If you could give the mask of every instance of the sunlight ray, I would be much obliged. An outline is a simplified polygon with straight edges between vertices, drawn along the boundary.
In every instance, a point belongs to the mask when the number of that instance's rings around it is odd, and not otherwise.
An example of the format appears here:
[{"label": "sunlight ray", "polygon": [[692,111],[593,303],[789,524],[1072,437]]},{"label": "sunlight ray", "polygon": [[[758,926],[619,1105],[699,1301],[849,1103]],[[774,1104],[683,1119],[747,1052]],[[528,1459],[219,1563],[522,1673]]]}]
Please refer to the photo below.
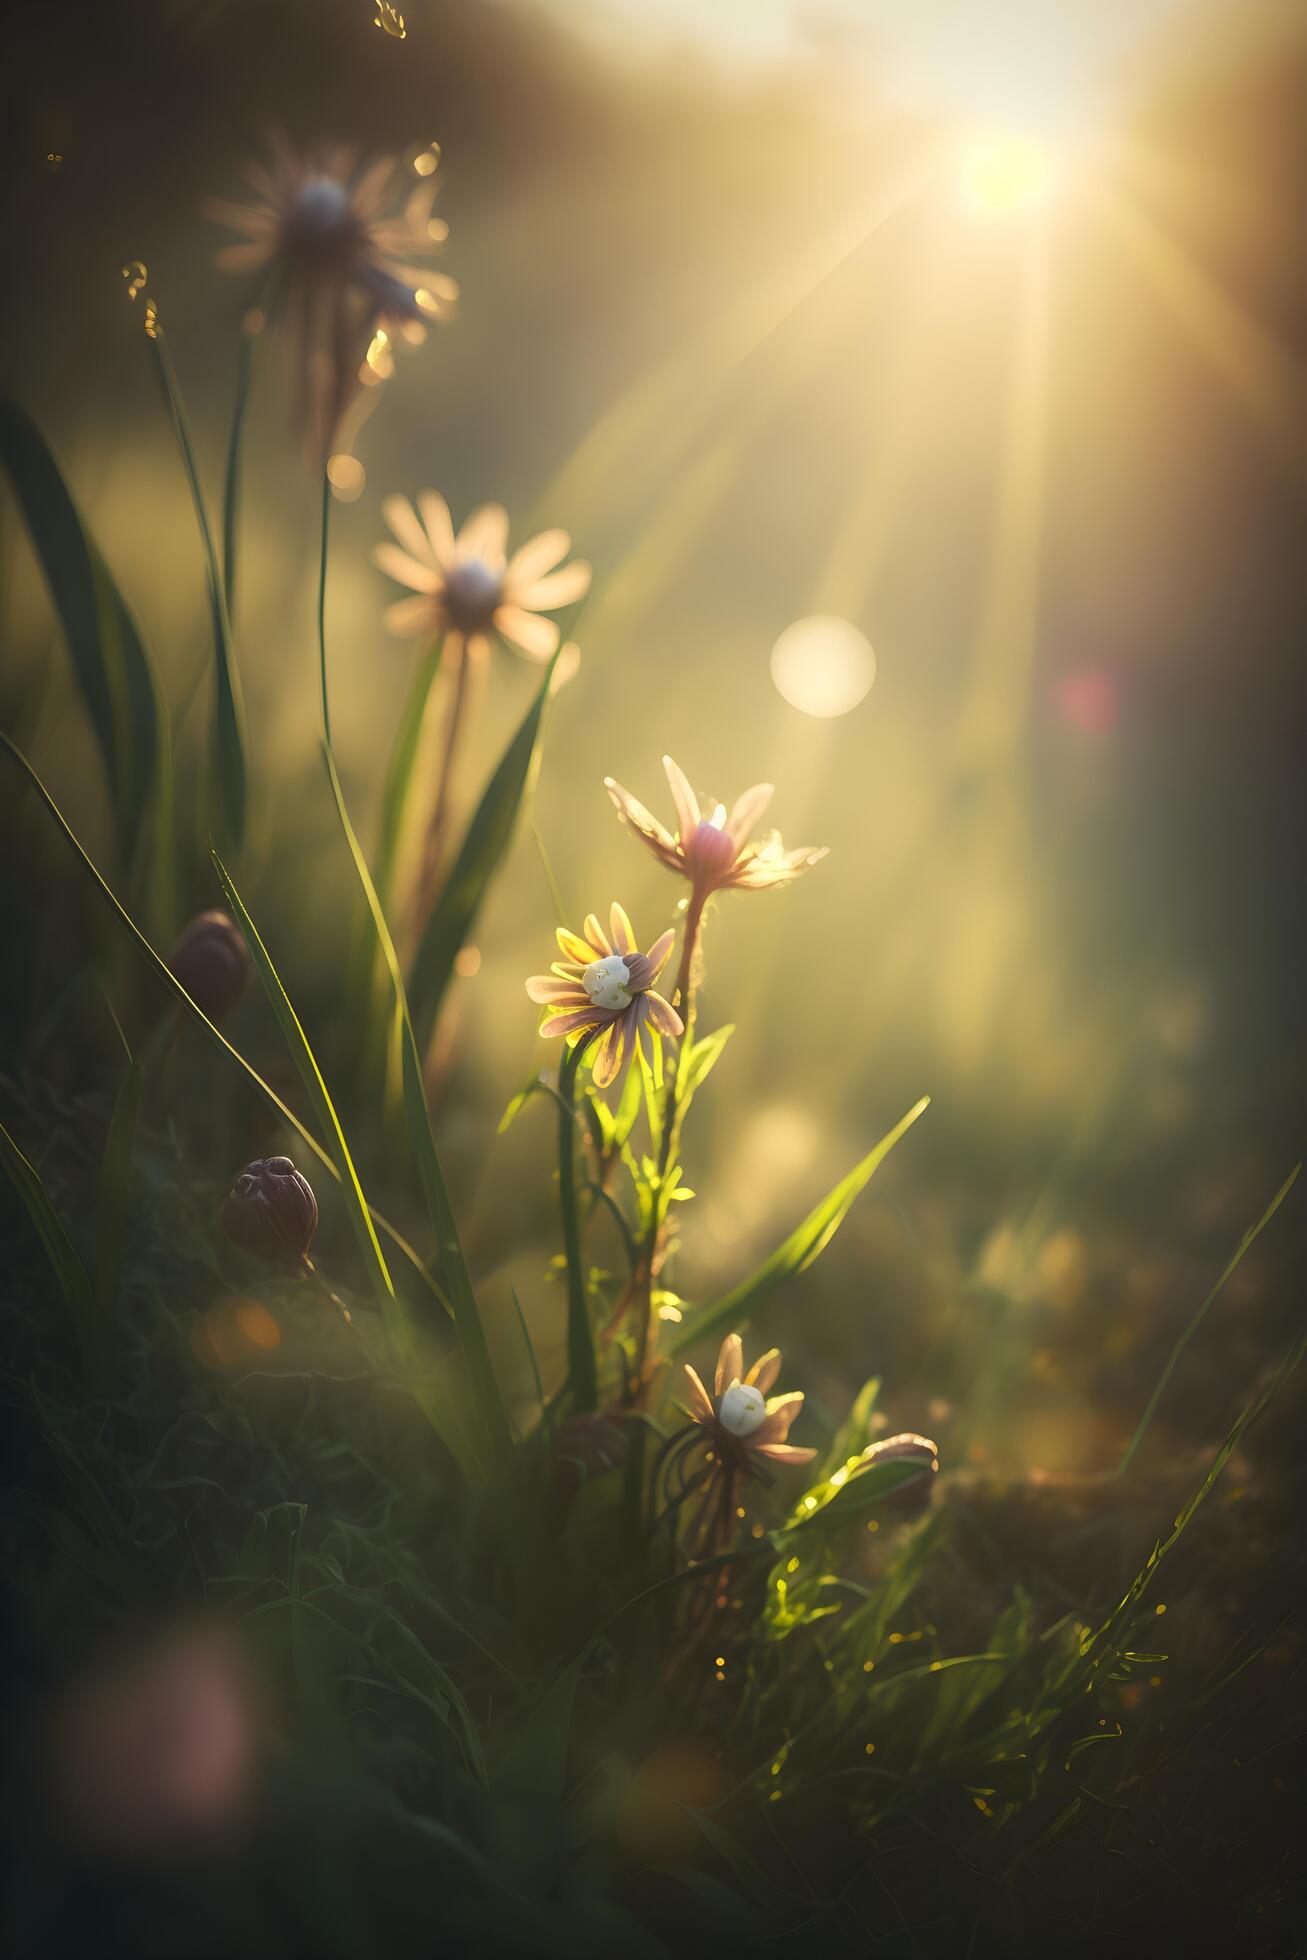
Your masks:
[{"label": "sunlight ray", "polygon": [[1094,205],[1148,280],[1158,297],[1186,330],[1193,345],[1240,400],[1270,442],[1298,472],[1307,469],[1307,438],[1303,431],[1303,380],[1301,370],[1273,334],[1234,299],[1138,201],[1103,183],[1094,193]]}]

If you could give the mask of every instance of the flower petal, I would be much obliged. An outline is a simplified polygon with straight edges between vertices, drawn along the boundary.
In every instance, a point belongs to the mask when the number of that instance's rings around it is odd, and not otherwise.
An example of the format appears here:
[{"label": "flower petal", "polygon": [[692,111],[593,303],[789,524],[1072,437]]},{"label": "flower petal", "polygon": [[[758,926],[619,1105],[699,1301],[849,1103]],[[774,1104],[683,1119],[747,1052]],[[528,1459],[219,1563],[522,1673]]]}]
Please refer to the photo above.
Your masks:
[{"label": "flower petal", "polygon": [[753,1363],[745,1377],[746,1384],[757,1387],[762,1394],[766,1395],[777,1377],[781,1364],[781,1351],[774,1347],[765,1352]]},{"label": "flower petal", "polygon": [[372,554],[373,563],[390,577],[420,593],[432,594],[442,587],[441,575],[433,565],[425,564],[402,551],[398,546],[390,543],[383,543],[374,547]]},{"label": "flower petal", "polygon": [[689,1364],[684,1364],[688,1385],[689,1413],[694,1420],[703,1423],[712,1423],[715,1417],[713,1404],[696,1370]]},{"label": "flower petal", "polygon": [[536,975],[528,978],[524,984],[528,997],[539,1004],[550,1004],[560,1007],[565,1006],[582,1007],[590,1004],[589,998],[573,978],[564,979],[543,975]]},{"label": "flower petal", "polygon": [[580,599],[589,590],[592,574],[590,565],[585,560],[576,560],[543,578],[523,584],[513,583],[512,597],[518,603],[533,610],[546,611],[554,610]]},{"label": "flower petal", "polygon": [[719,1398],[731,1384],[739,1381],[743,1373],[743,1355],[742,1342],[738,1333],[732,1332],[725,1337],[720,1348],[714,1379],[715,1393]]},{"label": "flower petal", "polygon": [[616,951],[622,954],[637,951],[637,943],[629,916],[621,905],[615,901],[610,905],[610,923],[612,942]]},{"label": "flower petal", "polygon": [[648,1022],[658,1033],[671,1039],[678,1039],[684,1032],[684,1022],[679,1014],[662,995],[653,990],[647,990],[640,997],[646,1004]]},{"label": "flower petal", "polygon": [[458,560],[452,520],[446,500],[437,492],[427,489],[418,496],[417,503],[429,548],[437,565],[443,570],[451,570]]},{"label": "flower petal", "polygon": [[678,862],[676,843],[671,834],[649,810],[612,778],[606,777],[603,784],[620,817],[631,825],[665,862],[670,861],[674,867]]},{"label": "flower petal", "polygon": [[559,629],[556,623],[514,605],[500,604],[494,612],[494,625],[501,635],[529,658],[542,662],[551,658],[558,644]]},{"label": "flower petal", "polygon": [[766,1415],[754,1433],[759,1443],[781,1442],[786,1439],[793,1422],[802,1408],[805,1399],[801,1391],[769,1400]]},{"label": "flower petal", "polygon": [[383,616],[388,631],[401,636],[413,636],[426,631],[435,631],[438,624],[437,611],[430,596],[414,595],[390,605]]},{"label": "flower petal", "polygon": [[522,546],[511,557],[506,568],[506,582],[517,586],[539,577],[560,562],[571,548],[571,538],[568,532],[559,527],[542,532]]},{"label": "flower petal", "polygon": [[593,1079],[597,1087],[604,1088],[612,1084],[620,1070],[629,1033],[625,1012],[613,1019],[599,1043],[595,1055],[593,1066]]},{"label": "flower petal", "polygon": [[747,790],[738,798],[731,811],[726,827],[737,846],[744,844],[770,804],[774,791],[774,786],[769,784],[758,784]]},{"label": "flower petal", "polygon": [[401,546],[420,562],[440,563],[432,555],[432,542],[409,501],[401,495],[391,495],[384,500],[381,507],[382,516]]},{"label": "flower petal", "polygon": [[811,1462],[818,1453],[814,1448],[802,1448],[779,1442],[755,1446],[755,1453],[777,1463],[794,1466]]},{"label": "flower petal", "polygon": [[680,838],[683,843],[691,836],[701,820],[701,812],[697,798],[686,777],[671,757],[664,755],[663,764],[677,813]]},{"label": "flower petal", "polygon": [[459,534],[457,544],[460,558],[476,557],[497,570],[504,570],[509,523],[507,512],[501,504],[490,502],[477,507],[470,515]]},{"label": "flower petal", "polygon": [[652,944],[645,955],[650,967],[649,983],[656,979],[666,963],[675,941],[675,930],[669,928]]},{"label": "flower petal", "polygon": [[539,1034],[545,1037],[565,1035],[587,1028],[603,1026],[608,1018],[603,1010],[588,1004],[586,1008],[560,1014],[553,1014],[540,1025]]},{"label": "flower petal", "polygon": [[585,937],[598,957],[610,957],[614,950],[597,916],[592,912],[586,918],[583,929]]},{"label": "flower petal", "polygon": [[575,963],[583,968],[590,964],[594,956],[594,950],[585,939],[563,927],[557,927],[556,938],[559,947],[566,959]]}]

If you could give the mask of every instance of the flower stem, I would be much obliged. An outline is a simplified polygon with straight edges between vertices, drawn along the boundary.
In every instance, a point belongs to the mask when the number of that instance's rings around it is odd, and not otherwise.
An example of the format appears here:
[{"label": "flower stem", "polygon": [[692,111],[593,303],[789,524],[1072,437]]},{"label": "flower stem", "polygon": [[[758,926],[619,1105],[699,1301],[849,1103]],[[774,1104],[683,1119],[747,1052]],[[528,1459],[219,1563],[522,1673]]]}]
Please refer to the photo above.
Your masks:
[{"label": "flower stem", "polygon": [[435,803],[430,820],[418,882],[415,925],[419,925],[434,902],[437,892],[459,742],[464,727],[469,688],[471,663],[465,642],[460,649],[453,681],[453,694],[449,710]]}]

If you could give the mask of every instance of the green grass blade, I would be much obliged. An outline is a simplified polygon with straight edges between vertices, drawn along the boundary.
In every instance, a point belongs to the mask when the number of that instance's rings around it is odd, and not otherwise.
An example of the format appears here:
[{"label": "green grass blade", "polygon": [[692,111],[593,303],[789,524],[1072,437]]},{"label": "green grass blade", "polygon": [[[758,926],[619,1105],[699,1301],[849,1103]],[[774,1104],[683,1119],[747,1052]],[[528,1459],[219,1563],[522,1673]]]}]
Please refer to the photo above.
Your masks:
[{"label": "green grass blade", "polygon": [[389,1332],[398,1336],[396,1296],[394,1286],[337,1112],[309,1040],[265,946],[216,848],[211,854],[221,887],[248,945],[265,990],[320,1123],[336,1165],[351,1223],[376,1302]]},{"label": "green grass blade", "polygon": [[229,622],[234,619],[240,512],[242,449],[245,415],[248,402],[254,338],[242,325],[237,352],[236,370],[224,485],[223,510],[223,596]]},{"label": "green grass blade", "polygon": [[129,1056],[127,1071],[117,1096],[99,1172],[97,1188],[95,1252],[95,1292],[104,1323],[113,1326],[122,1272],[133,1150],[144,1075],[140,1065]]},{"label": "green grass blade", "polygon": [[[197,1006],[119,900],[87,854],[33,765],[4,731],[0,729],[0,752],[8,755],[24,773],[67,840],[87,876],[169,992],[218,1049],[237,1066],[262,1099],[296,1135],[328,1173],[339,1182],[340,1173],[331,1155],[244,1057]],[[428,1290],[436,1291],[422,1259],[402,1234],[379,1211],[371,1211],[375,1225],[404,1258]]]},{"label": "green grass blade", "polygon": [[451,1306],[460,1345],[480,1415],[483,1439],[494,1450],[511,1445],[510,1425],[493,1368],[478,1305],[458,1233],[457,1225],[434,1139],[401,970],[383,910],[347,809],[330,745],[323,742],[323,756],[338,815],[370,913],[380,950],[387,966],[401,1023],[404,1104],[409,1140],[436,1243],[436,1270]]},{"label": "green grass blade", "polygon": [[1129,1467],[1145,1434],[1181,1354],[1230,1278],[1249,1250],[1280,1208],[1303,1168],[1299,1163],[1292,1170],[1258,1221],[1247,1230],[1214,1285],[1173,1347],[1117,1471],[1118,1476]]},{"label": "green grass blade", "polygon": [[597,1408],[597,1365],[583,1265],[574,1158],[576,1126],[574,1104],[576,1074],[586,1042],[580,1041],[566,1052],[560,1069],[559,1154],[559,1183],[568,1289],[567,1346],[572,1411],[588,1412]]},{"label": "green grass blade", "polygon": [[185,406],[165,335],[160,328],[150,339],[189,485],[205,559],[214,642],[215,709],[213,725],[213,765],[217,783],[220,820],[216,827],[226,848],[239,848],[244,838],[247,811],[247,761],[241,691],[223,580],[205,502]]},{"label": "green grass blade", "polygon": [[[430,648],[418,666],[399,721],[384,782],[374,884],[384,906],[392,903],[400,847],[428,703],[440,671],[442,646],[439,641]],[[360,1030],[359,1054],[373,1057],[381,1050],[372,1021],[377,1002],[376,937],[369,919],[361,919],[351,956],[346,991],[348,1025]]]},{"label": "green grass blade", "polygon": [[929,1097],[923,1097],[820,1203],[752,1275],[678,1328],[668,1347],[673,1355],[724,1327],[739,1328],[756,1312],[761,1303],[786,1280],[810,1266],[835,1234],[854,1201],[895,1145],[929,1105]]},{"label": "green grass blade", "polygon": [[23,1201],[50,1259],[75,1328],[88,1384],[96,1392],[105,1386],[114,1345],[114,1325],[111,1317],[106,1318],[84,1265],[51,1202],[39,1173],[0,1123],[0,1162]]},{"label": "green grass blade", "polygon": [[420,1048],[425,1051],[458,953],[468,937],[487,889],[508,848],[519,811],[534,770],[541,725],[554,669],[551,662],[534,700],[496,768],[474,814],[448,880],[428,922],[416,955],[411,978],[410,997],[414,1024]]},{"label": "green grass blade", "polygon": [[[122,860],[130,865],[153,805],[169,786],[167,763],[169,724],[154,666],[130,612],[84,524],[56,460],[35,423],[19,405],[0,396],[0,461],[10,478],[65,634],[78,686],[84,698],[109,783]],[[170,813],[164,811],[159,828],[167,835]]]}]

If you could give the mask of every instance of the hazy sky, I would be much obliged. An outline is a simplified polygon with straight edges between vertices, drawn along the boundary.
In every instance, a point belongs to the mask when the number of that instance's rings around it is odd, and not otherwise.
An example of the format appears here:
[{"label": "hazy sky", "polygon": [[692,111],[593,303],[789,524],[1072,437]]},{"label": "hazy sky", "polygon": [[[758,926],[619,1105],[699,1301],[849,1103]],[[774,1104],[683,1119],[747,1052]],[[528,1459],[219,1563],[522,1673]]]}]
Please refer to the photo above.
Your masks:
[{"label": "hazy sky", "polygon": [[630,53],[686,48],[713,58],[793,59],[804,54],[835,53],[846,68],[864,63],[878,90],[909,107],[1034,127],[1078,121],[1111,93],[1112,82],[1168,15],[1215,11],[1210,0],[1072,0],[542,0],[552,11]]}]

